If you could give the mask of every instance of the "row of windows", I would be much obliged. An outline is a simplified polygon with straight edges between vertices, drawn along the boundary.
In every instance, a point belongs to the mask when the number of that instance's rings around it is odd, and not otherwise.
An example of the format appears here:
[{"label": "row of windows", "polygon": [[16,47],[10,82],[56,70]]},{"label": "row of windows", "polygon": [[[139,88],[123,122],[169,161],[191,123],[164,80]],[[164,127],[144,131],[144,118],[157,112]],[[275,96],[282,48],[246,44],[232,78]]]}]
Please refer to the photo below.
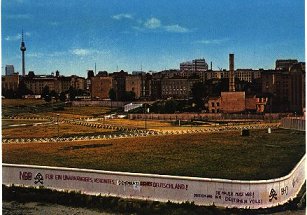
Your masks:
[{"label": "row of windows", "polygon": [[215,102],[213,102],[211,103],[212,107],[215,107],[215,104],[218,108],[220,106],[219,102],[216,102],[216,105]]}]

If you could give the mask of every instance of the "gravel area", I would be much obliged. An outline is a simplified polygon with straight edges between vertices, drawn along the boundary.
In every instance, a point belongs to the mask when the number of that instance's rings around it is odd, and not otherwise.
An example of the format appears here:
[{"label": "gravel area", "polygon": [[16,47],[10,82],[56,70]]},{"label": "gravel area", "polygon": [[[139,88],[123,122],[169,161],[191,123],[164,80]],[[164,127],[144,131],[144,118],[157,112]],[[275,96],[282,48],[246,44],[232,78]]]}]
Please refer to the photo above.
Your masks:
[{"label": "gravel area", "polygon": [[12,201],[10,202],[2,202],[2,214],[5,215],[15,215],[28,214],[37,215],[41,214],[46,215],[102,215],[110,215],[110,213],[100,212],[93,210],[82,208],[76,208],[53,204],[35,202],[23,203]]}]

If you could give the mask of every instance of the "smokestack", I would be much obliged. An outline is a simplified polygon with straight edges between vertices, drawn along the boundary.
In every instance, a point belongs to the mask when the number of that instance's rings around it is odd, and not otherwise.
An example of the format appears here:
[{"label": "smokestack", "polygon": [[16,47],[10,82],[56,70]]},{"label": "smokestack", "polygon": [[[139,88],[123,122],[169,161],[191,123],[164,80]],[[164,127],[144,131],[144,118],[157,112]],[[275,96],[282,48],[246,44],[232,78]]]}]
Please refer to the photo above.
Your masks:
[{"label": "smokestack", "polygon": [[229,92],[235,92],[235,84],[234,69],[234,54],[229,54]]},{"label": "smokestack", "polygon": [[212,72],[212,60],[210,63],[210,68]]}]

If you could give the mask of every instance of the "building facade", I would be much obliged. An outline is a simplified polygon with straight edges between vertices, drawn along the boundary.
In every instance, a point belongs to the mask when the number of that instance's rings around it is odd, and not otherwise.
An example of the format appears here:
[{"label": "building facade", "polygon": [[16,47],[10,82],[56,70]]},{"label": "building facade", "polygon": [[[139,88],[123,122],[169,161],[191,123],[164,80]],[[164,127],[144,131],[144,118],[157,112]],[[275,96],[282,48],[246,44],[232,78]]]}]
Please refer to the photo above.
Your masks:
[{"label": "building facade", "polygon": [[91,97],[94,99],[109,99],[109,92],[114,86],[114,82],[112,77],[108,76],[94,76],[96,77],[91,77]]},{"label": "building facade", "polygon": [[170,98],[181,99],[188,99],[191,95],[191,90],[194,84],[200,81],[198,80],[200,79],[187,79],[179,77],[177,78],[163,78],[161,81],[161,98],[164,99]]},{"label": "building facade", "polygon": [[135,99],[139,99],[141,97],[142,89],[142,80],[141,76],[137,75],[127,75],[125,81],[125,91],[128,92],[133,92],[135,95]]},{"label": "building facade", "polygon": [[15,73],[14,66],[12,65],[6,65],[5,68],[5,76],[9,76],[14,74]]}]

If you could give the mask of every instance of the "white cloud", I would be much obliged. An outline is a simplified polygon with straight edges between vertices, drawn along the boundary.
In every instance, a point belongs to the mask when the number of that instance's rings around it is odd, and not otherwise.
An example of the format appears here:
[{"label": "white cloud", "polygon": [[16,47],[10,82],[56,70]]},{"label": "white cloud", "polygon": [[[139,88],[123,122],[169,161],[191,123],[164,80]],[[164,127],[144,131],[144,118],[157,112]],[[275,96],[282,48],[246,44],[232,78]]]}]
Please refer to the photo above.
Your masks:
[{"label": "white cloud", "polygon": [[7,41],[16,41],[21,39],[21,34],[16,34],[18,35],[10,36],[6,36],[5,39]]},{"label": "white cloud", "polygon": [[[21,35],[19,32],[18,34],[11,36],[6,36],[4,39],[7,41],[14,41],[21,40]],[[25,32],[24,35],[29,37],[30,35],[31,37],[31,33],[29,32]]]},{"label": "white cloud", "polygon": [[164,26],[165,30],[169,32],[181,33],[185,33],[190,31],[188,29],[177,24],[176,25],[172,25]]},{"label": "white cloud", "polygon": [[161,25],[161,21],[159,19],[153,17],[149,19],[144,23],[144,25],[145,27],[151,29],[155,29],[160,27]]},{"label": "white cloud", "polygon": [[195,43],[208,45],[213,44],[220,44],[228,40],[226,39],[215,39],[207,40],[209,39],[205,39],[201,40],[195,41]]},{"label": "white cloud", "polygon": [[78,49],[75,49],[71,50],[72,54],[79,56],[86,56],[90,54],[92,52],[88,49],[76,48]]},{"label": "white cloud", "polygon": [[[73,53],[71,54],[76,55],[82,57],[91,55],[104,54],[110,54],[110,51],[108,50],[100,50],[92,49],[80,48],[76,48],[71,50],[70,49],[70,53]],[[62,55],[64,53],[60,52],[59,51],[58,55]]]},{"label": "white cloud", "polygon": [[130,14],[126,13],[123,13],[119,14],[112,16],[112,18],[117,20],[126,19],[133,19],[133,16]]}]

